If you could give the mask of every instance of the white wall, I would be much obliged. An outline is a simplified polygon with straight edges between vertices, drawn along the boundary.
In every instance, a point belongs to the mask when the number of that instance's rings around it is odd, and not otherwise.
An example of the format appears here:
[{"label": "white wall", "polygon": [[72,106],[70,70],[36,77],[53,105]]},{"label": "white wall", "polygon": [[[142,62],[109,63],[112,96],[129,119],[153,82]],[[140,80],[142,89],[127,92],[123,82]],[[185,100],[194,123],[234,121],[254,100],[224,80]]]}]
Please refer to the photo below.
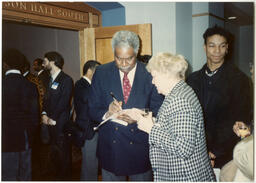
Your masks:
[{"label": "white wall", "polygon": [[[192,50],[193,54],[192,65],[192,72],[196,71],[202,68],[202,66],[206,63],[206,59],[205,52],[203,47],[204,43],[203,34],[205,31],[209,26],[209,16],[197,16],[192,18],[192,27],[193,25],[192,32]],[[193,2],[192,5],[192,14],[194,15],[204,13],[208,13],[209,9],[209,3],[205,3]]]},{"label": "white wall", "polygon": [[188,62],[189,64],[188,73],[191,72],[192,68],[192,56],[193,58],[192,51],[192,3],[190,2],[180,2],[176,3],[176,50],[177,54],[179,54],[183,55]]},{"label": "white wall", "polygon": [[[63,70],[72,77],[75,82],[80,76],[80,64],[79,47],[79,43],[78,32],[74,31],[58,29],[49,28],[37,26],[28,25],[13,23],[2,23],[2,50],[4,51],[9,48],[15,48],[21,51],[28,59],[32,63],[35,58],[43,58],[45,53],[49,51],[56,51],[60,53],[64,58],[65,63]],[[32,72],[32,66],[31,69]]]},{"label": "white wall", "polygon": [[176,21],[175,2],[120,2],[125,7],[126,15],[126,25],[137,24],[152,23],[152,51],[153,55],[159,52],[167,52],[176,53]]}]

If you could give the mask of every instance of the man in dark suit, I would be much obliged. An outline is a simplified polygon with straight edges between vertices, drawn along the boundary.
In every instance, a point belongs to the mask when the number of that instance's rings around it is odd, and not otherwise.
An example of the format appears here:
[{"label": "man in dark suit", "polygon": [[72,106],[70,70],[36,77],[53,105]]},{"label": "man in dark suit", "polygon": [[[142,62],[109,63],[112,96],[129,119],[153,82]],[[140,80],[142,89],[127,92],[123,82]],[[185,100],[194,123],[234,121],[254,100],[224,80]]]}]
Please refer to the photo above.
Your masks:
[{"label": "man in dark suit", "polygon": [[[45,170],[43,170],[43,165],[45,164],[45,160],[43,159],[42,158],[43,154],[41,153],[44,152],[43,148],[44,144],[41,143],[40,134],[40,128],[39,121],[40,123],[40,116],[38,116],[39,118],[37,121],[38,121],[38,126],[35,133],[34,140],[32,146],[32,168],[33,166],[32,173],[32,180],[41,180],[43,179],[39,176],[43,176],[43,172],[47,171]],[[33,83],[37,86],[37,88],[39,95],[39,99],[38,97],[39,103],[39,110],[41,115],[42,110],[43,100],[45,93],[45,88],[41,79],[30,73],[30,63],[27,61],[26,60],[22,69],[22,73],[25,78],[29,81]]]},{"label": "man in dark suit", "polygon": [[[109,117],[114,114],[116,115],[123,109],[136,108],[143,109],[147,108],[156,115],[160,106],[162,105],[163,96],[159,95],[152,83],[152,77],[146,70],[144,64],[136,60],[139,48],[139,38],[135,33],[128,31],[121,31],[114,34],[112,41],[112,46],[115,57],[115,61],[97,67],[92,81],[91,94],[89,100],[89,112],[92,119],[99,122]],[[138,181],[152,181],[152,173],[149,158],[149,153],[148,134],[138,129],[135,122],[137,122],[124,113],[117,116],[119,120],[125,121],[129,125],[125,126],[110,120],[99,128],[99,136],[97,153],[102,170],[102,180],[107,181],[122,181],[126,180],[128,175],[129,180]],[[111,96],[111,91],[114,97]]]},{"label": "man in dark suit", "polygon": [[88,109],[89,90],[90,88],[92,78],[96,68],[98,65],[102,65],[98,62],[93,60],[89,60],[84,64],[83,71],[83,77],[75,83],[74,101],[74,105],[76,113],[76,121],[80,127],[84,130],[84,135],[85,133],[84,139],[86,139],[84,146],[82,148],[82,160],[80,180],[87,181],[97,181],[98,175],[98,160],[96,156],[96,150],[98,138],[98,134],[93,129],[95,123],[89,118]]},{"label": "man in dark suit", "polygon": [[45,54],[43,65],[51,74],[51,78],[43,106],[42,119],[42,123],[49,125],[50,136],[51,140],[50,154],[54,169],[51,171],[55,171],[56,175],[55,176],[56,180],[68,180],[71,172],[71,149],[70,145],[64,135],[63,129],[65,125],[70,119],[71,102],[73,87],[73,81],[71,77],[66,74],[61,70],[64,64],[64,59],[59,53],[55,52],[49,52]]},{"label": "man in dark suit", "polygon": [[7,71],[3,80],[2,107],[2,113],[3,117],[2,120],[2,181],[31,181],[31,146],[35,129],[39,123],[39,113],[38,94],[36,86],[21,75],[21,70],[26,59],[24,55],[17,50],[11,49],[3,54],[3,61],[7,67]]}]

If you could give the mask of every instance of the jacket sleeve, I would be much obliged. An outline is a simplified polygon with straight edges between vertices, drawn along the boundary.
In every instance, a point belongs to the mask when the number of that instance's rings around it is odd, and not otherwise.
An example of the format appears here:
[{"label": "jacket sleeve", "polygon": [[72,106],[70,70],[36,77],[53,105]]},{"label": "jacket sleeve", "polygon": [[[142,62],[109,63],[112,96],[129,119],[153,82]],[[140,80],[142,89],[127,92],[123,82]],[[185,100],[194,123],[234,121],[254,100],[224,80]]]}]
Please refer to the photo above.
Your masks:
[{"label": "jacket sleeve", "polygon": [[234,125],[236,121],[242,121],[248,124],[249,125],[251,121],[251,114],[252,102],[251,104],[252,99],[250,97],[250,87],[248,78],[243,75],[235,75],[237,76],[232,79],[236,80],[237,85],[233,85],[235,86],[232,90],[231,97],[232,95],[231,104],[230,102],[229,107],[226,111],[225,110],[226,114],[221,115],[222,117],[216,127],[216,135],[215,140],[212,146],[212,151],[217,157],[225,154],[228,152],[232,152],[233,148],[239,139],[233,131],[233,125]]},{"label": "jacket sleeve", "polygon": [[[176,100],[169,105],[173,106],[168,106],[168,111],[165,111],[169,114],[168,118],[172,125],[168,131],[162,124],[159,126],[155,124],[152,129],[149,135],[149,142],[151,146],[155,146],[161,149],[168,151],[175,156],[184,159],[189,158],[192,154],[194,152],[197,133],[198,127],[197,129],[198,118],[189,103],[182,99],[174,99]],[[173,108],[173,110],[170,109]]]},{"label": "jacket sleeve", "polygon": [[102,88],[100,83],[101,81],[100,75],[97,68],[96,69],[96,70],[92,80],[91,88],[90,92],[89,103],[89,113],[90,119],[91,119],[98,122],[102,121],[102,118],[104,115],[108,110],[108,105],[102,102],[105,101],[102,96],[103,89]]},{"label": "jacket sleeve", "polygon": [[75,109],[76,111],[76,122],[79,126],[79,127],[83,129],[85,133],[85,139],[89,139],[89,141],[93,137],[95,132],[94,132],[93,128],[94,124],[89,117],[89,111],[88,102],[90,91],[90,87],[84,88],[75,86],[75,95],[74,97],[76,101]]}]

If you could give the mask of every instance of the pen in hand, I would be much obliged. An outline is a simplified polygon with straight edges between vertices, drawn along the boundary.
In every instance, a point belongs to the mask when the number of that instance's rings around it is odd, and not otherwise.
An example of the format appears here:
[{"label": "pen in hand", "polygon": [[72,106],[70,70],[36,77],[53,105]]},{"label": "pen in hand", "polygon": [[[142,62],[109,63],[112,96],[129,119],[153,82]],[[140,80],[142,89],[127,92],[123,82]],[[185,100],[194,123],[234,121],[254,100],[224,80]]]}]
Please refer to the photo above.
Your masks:
[{"label": "pen in hand", "polygon": [[122,111],[122,101],[118,101],[118,100],[113,93],[114,92],[110,92],[110,94],[112,97],[114,101],[114,104],[118,106],[120,111],[121,109]]},{"label": "pen in hand", "polygon": [[111,97],[112,95],[113,100],[114,100],[118,101],[116,97],[114,96],[113,92],[110,92]]}]

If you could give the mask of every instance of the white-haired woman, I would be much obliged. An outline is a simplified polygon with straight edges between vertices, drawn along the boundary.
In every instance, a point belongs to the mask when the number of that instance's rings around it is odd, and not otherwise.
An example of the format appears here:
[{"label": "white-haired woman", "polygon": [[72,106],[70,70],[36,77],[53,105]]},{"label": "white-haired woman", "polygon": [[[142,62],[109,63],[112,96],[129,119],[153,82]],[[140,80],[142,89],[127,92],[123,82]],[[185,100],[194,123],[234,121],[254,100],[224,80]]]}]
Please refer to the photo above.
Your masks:
[{"label": "white-haired woman", "polygon": [[165,99],[159,111],[155,123],[150,115],[145,117],[141,115],[137,114],[138,128],[149,134],[150,154],[150,159],[154,175],[154,181],[215,181],[215,177],[211,166],[209,157],[207,153],[204,126],[202,109],[194,91],[184,81],[186,72],[188,65],[182,55],[174,55],[167,53],[160,53],[151,58],[147,66],[147,69],[151,74],[153,78],[152,82],[157,88],[158,92],[164,95]]}]

